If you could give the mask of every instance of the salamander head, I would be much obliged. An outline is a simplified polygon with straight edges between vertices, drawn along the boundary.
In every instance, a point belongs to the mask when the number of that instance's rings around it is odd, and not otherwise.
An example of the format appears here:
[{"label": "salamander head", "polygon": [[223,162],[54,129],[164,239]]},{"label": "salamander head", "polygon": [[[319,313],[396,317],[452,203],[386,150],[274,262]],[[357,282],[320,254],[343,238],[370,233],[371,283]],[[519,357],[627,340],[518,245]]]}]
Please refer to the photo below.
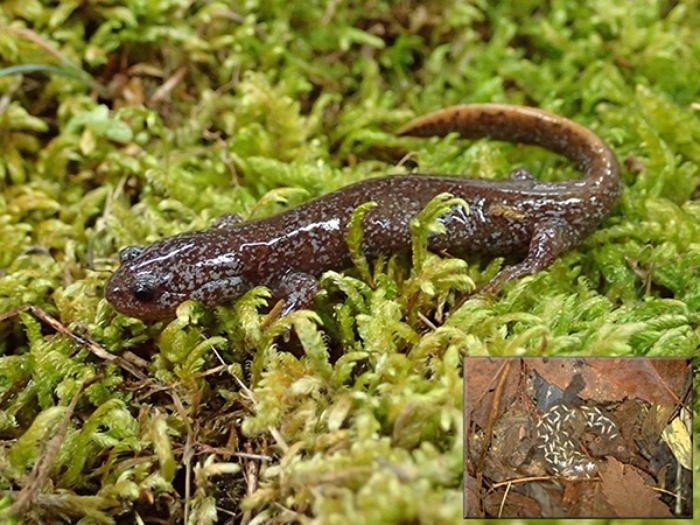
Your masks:
[{"label": "salamander head", "polygon": [[161,240],[145,248],[134,246],[125,247],[119,254],[121,266],[108,280],[105,291],[106,298],[116,310],[123,314],[145,320],[157,320],[173,317],[178,306],[183,302],[190,299],[198,301],[207,308],[239,296],[247,289],[239,273],[241,267],[235,254],[225,252],[217,254],[221,246],[220,239],[212,245],[200,231]]}]

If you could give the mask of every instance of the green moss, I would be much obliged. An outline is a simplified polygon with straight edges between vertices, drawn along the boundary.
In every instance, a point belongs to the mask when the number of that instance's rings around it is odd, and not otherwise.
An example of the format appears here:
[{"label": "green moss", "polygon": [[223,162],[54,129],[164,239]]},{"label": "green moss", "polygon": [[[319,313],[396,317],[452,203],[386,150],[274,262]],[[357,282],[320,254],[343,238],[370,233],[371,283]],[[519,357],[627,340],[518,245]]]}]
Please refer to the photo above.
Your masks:
[{"label": "green moss", "polygon": [[[48,452],[45,446],[69,414],[68,423],[28,518],[36,521],[79,520],[83,523],[112,523],[142,518],[209,523],[246,512],[257,522],[457,523],[461,515],[462,425],[461,356],[488,355],[696,355],[700,347],[700,131],[695,104],[700,96],[700,12],[693,1],[415,2],[182,2],[25,0],[2,2],[0,29],[0,315],[29,304],[42,309],[77,335],[99,343],[101,351],[66,336],[28,311],[0,322],[0,488],[7,494],[0,511],[9,523],[12,501],[32,485],[31,470]],[[235,303],[207,312],[191,302],[180,306],[176,320],[151,324],[117,315],[102,297],[105,280],[117,264],[117,249],[208,225],[224,212],[259,218],[370,176],[408,171],[395,153],[408,148],[421,171],[498,178],[524,164],[540,179],[557,180],[577,176],[572,167],[544,151],[485,141],[462,143],[453,136],[423,141],[394,138],[391,132],[412,117],[451,104],[480,101],[522,103],[550,109],[589,126],[611,145],[624,166],[625,192],[614,213],[579,248],[559,258],[549,269],[512,284],[496,299],[461,298],[512,260],[440,257],[425,250],[426,236],[439,233],[436,218],[458,202],[437,198],[413,226],[413,259],[404,255],[366,262],[360,251],[361,231],[355,226],[349,239],[356,268],[324,274],[315,308],[278,319],[266,317],[269,291],[256,287]],[[251,477],[250,454],[265,458]],[[99,376],[69,409],[84,382]]]}]

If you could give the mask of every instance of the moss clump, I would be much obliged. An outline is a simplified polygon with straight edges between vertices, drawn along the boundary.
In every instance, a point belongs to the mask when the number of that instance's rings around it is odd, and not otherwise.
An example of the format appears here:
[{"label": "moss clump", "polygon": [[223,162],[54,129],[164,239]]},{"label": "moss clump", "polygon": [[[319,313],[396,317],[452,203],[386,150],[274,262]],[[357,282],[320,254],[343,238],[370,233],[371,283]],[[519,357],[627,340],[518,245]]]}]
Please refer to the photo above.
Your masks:
[{"label": "moss clump", "polygon": [[[0,356],[0,511],[9,523],[19,511],[29,520],[107,523],[142,521],[321,523],[456,523],[461,515],[461,357],[469,355],[690,355],[700,348],[700,206],[700,128],[696,108],[700,87],[699,13],[693,2],[503,2],[212,2],[66,1],[4,1],[0,16]],[[484,282],[510,261],[437,257],[422,248],[440,210],[440,201],[416,228],[414,255],[365,262],[355,247],[357,270],[325,274],[315,313],[299,312],[280,320],[263,313],[270,294],[254,288],[238,302],[209,312],[185,303],[171,323],[147,323],[117,315],[103,299],[103,287],[121,246],[146,243],[182,231],[206,227],[225,211],[257,218],[378,173],[406,171],[385,158],[396,148],[410,145],[389,133],[411,117],[455,103],[480,101],[522,103],[546,108],[589,125],[609,143],[624,162],[625,192],[615,212],[582,246],[558,259],[550,269],[513,284],[496,300],[462,299],[474,282]],[[483,141],[465,145],[450,137],[415,144],[420,171],[500,178],[522,163],[542,179],[555,180],[576,175],[549,153]],[[360,246],[359,230],[350,245]]]}]

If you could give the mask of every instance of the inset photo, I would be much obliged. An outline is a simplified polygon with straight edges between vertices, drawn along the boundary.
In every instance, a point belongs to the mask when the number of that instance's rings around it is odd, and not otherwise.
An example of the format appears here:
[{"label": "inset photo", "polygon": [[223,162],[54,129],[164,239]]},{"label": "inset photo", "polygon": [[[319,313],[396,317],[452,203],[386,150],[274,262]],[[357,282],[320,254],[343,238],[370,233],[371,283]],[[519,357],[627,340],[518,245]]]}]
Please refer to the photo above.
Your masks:
[{"label": "inset photo", "polygon": [[692,518],[692,362],[690,358],[464,358],[465,393],[464,518]]}]

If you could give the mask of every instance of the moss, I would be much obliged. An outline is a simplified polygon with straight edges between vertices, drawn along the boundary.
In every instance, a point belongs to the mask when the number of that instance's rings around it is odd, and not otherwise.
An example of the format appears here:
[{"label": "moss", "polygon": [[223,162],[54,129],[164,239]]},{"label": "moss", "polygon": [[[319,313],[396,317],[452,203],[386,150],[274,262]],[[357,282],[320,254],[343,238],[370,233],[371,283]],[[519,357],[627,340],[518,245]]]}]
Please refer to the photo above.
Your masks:
[{"label": "moss", "polygon": [[[215,520],[333,523],[456,523],[461,516],[462,422],[461,356],[487,355],[691,355],[700,349],[700,145],[696,103],[700,88],[700,16],[693,1],[541,2],[180,2],[28,0],[3,2],[0,24],[0,304],[0,335],[0,489],[0,513],[11,523],[12,504],[33,493],[28,520],[109,523],[135,519],[211,523]],[[372,175],[408,170],[393,153],[408,148],[421,171],[499,178],[522,164],[546,181],[576,176],[572,168],[547,152],[484,141],[464,144],[452,137],[415,142],[393,137],[390,132],[414,116],[452,104],[479,101],[532,104],[575,118],[601,135],[624,162],[625,192],[615,212],[579,248],[559,258],[549,269],[510,285],[497,299],[463,298],[475,283],[485,282],[511,260],[437,257],[423,248],[449,200],[435,200],[414,225],[414,254],[366,262],[360,253],[361,231],[355,227],[350,238],[356,269],[325,274],[314,312],[298,312],[279,320],[264,313],[270,293],[257,287],[235,303],[208,312],[188,302],[171,322],[147,323],[117,315],[102,297],[105,280],[117,265],[117,249],[208,225],[224,212],[259,218]],[[41,308],[47,316],[11,311],[29,305]],[[56,451],[47,444],[54,435],[60,438]]]}]

